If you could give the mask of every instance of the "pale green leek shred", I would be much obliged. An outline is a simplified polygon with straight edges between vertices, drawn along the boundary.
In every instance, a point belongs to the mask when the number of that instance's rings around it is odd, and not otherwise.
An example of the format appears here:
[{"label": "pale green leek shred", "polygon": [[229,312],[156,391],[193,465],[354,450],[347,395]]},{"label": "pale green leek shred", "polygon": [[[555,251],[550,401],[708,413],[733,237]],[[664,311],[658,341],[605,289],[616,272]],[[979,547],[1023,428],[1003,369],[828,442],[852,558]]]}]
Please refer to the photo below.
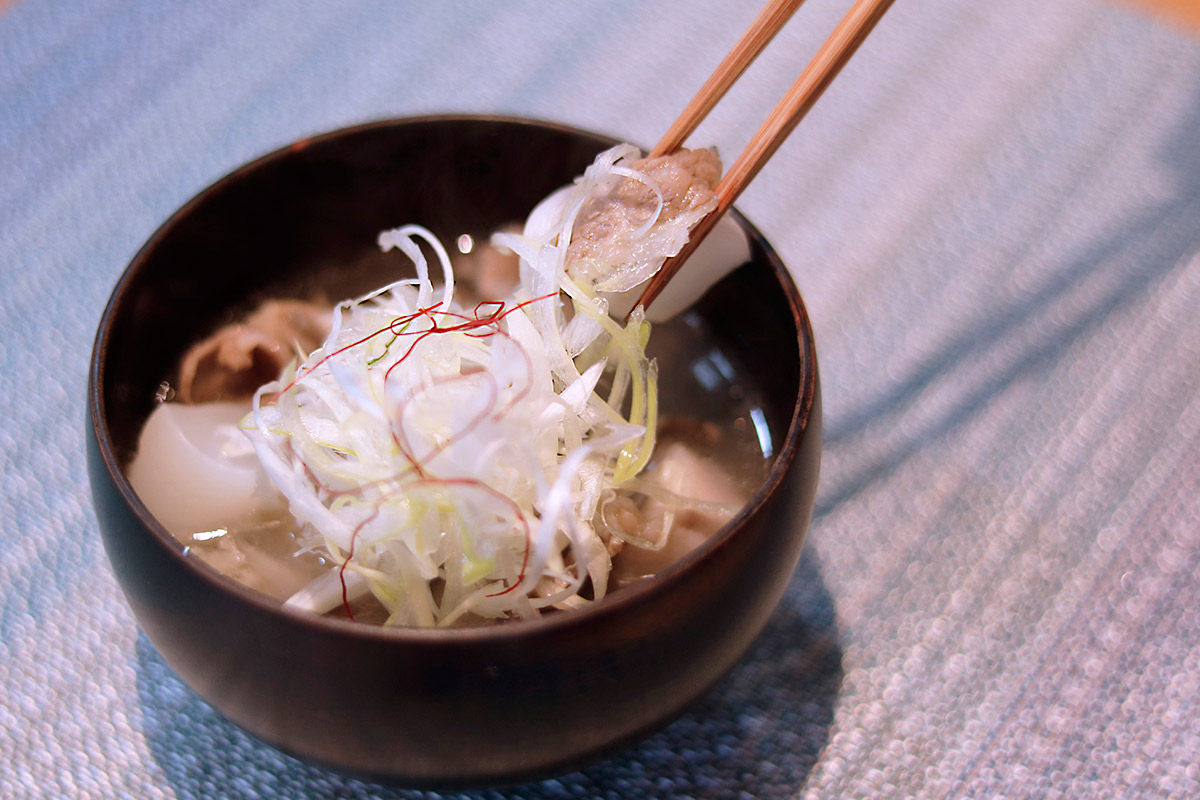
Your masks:
[{"label": "pale green leek shred", "polygon": [[[646,376],[640,367],[645,361],[644,347],[649,333],[649,323],[636,318],[627,326],[622,326],[605,313],[601,313],[591,301],[578,304],[583,311],[597,321],[610,337],[611,341],[617,344],[630,370],[631,382],[631,412],[628,419],[632,424],[647,425],[647,432],[637,453],[630,453],[627,445],[619,458],[614,479],[618,484],[638,471],[649,459],[649,452],[644,446],[647,439],[653,442],[653,432],[648,426],[648,413]],[[574,281],[564,277],[561,283],[562,289],[574,300],[588,300],[587,292]]]},{"label": "pale green leek shred", "polygon": [[476,553],[472,537],[464,530],[461,537],[462,541],[464,562],[462,569],[462,578],[464,585],[469,585],[483,579],[495,569],[495,559],[490,557],[481,557]]}]

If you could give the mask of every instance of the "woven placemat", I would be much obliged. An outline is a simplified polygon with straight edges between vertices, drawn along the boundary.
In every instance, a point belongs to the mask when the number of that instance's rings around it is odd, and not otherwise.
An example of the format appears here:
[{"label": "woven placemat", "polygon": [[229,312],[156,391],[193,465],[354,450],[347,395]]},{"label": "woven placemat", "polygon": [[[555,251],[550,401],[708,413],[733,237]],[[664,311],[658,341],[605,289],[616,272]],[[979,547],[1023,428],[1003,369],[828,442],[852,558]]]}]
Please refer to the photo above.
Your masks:
[{"label": "woven placemat", "polygon": [[[471,796],[650,798],[1046,797],[1200,797],[1200,395],[1200,44],[1126,8],[1078,0],[900,1],[739,204],[792,266],[814,318],[824,386],[827,436],[817,513],[804,562],[771,625],[744,662],[706,698],[668,728],[605,761],[554,781]],[[454,3],[21,0],[0,16],[0,262],[0,377],[3,546],[0,550],[0,797],[278,798],[432,796],[364,784],[284,757],[221,720],[176,679],[136,628],[100,548],[83,462],[84,395],[90,344],[105,300],[127,260],[173,208],[237,164],[304,135],[369,119],[447,110],[513,113],[563,121],[645,143],[654,141],[757,10],[740,2]],[[693,139],[736,153],[846,6],[811,0]]]}]

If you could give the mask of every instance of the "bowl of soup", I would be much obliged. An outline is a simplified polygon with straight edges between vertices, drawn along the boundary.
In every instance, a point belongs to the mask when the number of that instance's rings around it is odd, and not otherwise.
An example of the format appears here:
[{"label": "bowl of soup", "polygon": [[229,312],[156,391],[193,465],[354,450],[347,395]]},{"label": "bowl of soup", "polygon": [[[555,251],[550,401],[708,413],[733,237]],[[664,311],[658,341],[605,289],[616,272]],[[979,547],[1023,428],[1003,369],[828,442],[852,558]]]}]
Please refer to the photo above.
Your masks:
[{"label": "bowl of soup", "polygon": [[[728,222],[742,254],[724,277],[650,327],[646,353],[657,369],[657,443],[647,469],[674,482],[666,496],[688,495],[688,507],[654,516],[655,489],[632,492],[609,510],[617,517],[660,518],[669,547],[609,546],[607,589],[564,601],[487,614],[457,612],[433,619],[397,613],[387,592],[363,606],[351,605],[343,574],[339,599],[314,610],[294,603],[303,560],[336,574],[341,550],[322,551],[297,534],[305,515],[284,509],[248,533],[208,518],[246,487],[240,476],[193,477],[182,457],[144,467],[147,423],[187,383],[194,348],[273,303],[302,303],[320,310],[398,278],[397,260],[377,246],[380,232],[413,223],[445,244],[467,297],[481,296],[465,326],[501,318],[502,303],[487,300],[490,258],[505,275],[507,252],[485,252],[492,234],[520,225],[541,200],[573,181],[613,139],[547,122],[489,116],[437,116],[376,122],[305,139],[239,168],[190,200],[154,233],[122,274],[100,322],[89,376],[88,463],[96,514],[111,565],[141,629],[180,678],[223,716],[258,738],[294,756],[367,778],[420,787],[484,786],[540,778],[576,768],[641,738],[675,718],[733,667],[766,624],[796,567],[811,515],[819,468],[821,413],[815,350],[807,313],[788,271],[760,233],[735,211]],[[454,551],[464,573],[480,571],[481,557]],[[426,595],[439,601],[451,591],[444,580]],[[171,491],[145,488],[147,472]]]}]

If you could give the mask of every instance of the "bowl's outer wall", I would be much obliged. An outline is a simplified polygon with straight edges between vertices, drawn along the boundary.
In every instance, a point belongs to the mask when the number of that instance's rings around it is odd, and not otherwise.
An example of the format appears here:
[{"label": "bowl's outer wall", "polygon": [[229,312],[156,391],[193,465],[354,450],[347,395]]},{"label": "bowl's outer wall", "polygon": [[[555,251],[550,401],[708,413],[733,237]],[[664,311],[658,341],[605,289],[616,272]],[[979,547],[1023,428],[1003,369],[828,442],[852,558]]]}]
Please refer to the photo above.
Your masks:
[{"label": "bowl's outer wall", "polygon": [[[131,453],[155,388],[188,341],[299,262],[316,267],[350,256],[371,267],[376,232],[406,221],[422,222],[441,234],[478,233],[524,214],[535,201],[582,169],[606,141],[557,127],[478,119],[381,124],[316,140],[218,183],[182,211],[149,242],[115,292],[98,338],[90,390],[89,467],[100,528],[115,573],[148,637],[188,685],[232,721],[290,753],[360,774],[428,786],[469,785],[536,777],[574,766],[667,722],[729,671],[766,623],[797,563],[813,505],[820,452],[820,407],[811,331],[793,284],[761,239],[754,244],[758,263],[735,272],[702,303],[706,318],[734,345],[766,391],[768,421],[790,470],[772,472],[781,483],[738,518],[738,528],[677,566],[586,611],[487,630],[446,632],[370,630],[285,612],[191,560],[130,495],[118,465]],[[523,147],[540,154],[539,168],[522,171],[507,156]],[[277,251],[253,245],[265,236],[293,237]],[[233,232],[221,226],[230,214],[253,223]],[[427,208],[454,208],[454,220],[430,217]],[[447,179],[442,164],[462,166]]]}]

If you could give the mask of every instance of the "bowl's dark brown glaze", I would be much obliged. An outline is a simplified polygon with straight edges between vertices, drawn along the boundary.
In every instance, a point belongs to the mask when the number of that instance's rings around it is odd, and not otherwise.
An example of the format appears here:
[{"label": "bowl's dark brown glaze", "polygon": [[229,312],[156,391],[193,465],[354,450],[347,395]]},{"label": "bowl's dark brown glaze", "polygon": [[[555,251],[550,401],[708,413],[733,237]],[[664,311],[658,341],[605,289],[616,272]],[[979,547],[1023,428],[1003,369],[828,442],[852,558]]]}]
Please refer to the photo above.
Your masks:
[{"label": "bowl's dark brown glaze", "polygon": [[374,123],[313,138],[252,162],[208,188],[168,220],[135,257],[112,295],[98,332],[90,373],[88,460],[95,506],[107,553],[137,619],[164,658],[199,695],[236,724],[288,753],[358,774],[418,786],[459,786],[518,781],[565,771],[665,724],[728,672],[760,632],[794,571],[810,518],[818,474],[821,415],[813,338],[801,299],[785,268],[757,231],[739,217],[752,243],[753,260],[713,288],[699,308],[765,391],[764,411],[778,453],[765,483],[731,524],[678,564],[589,608],[517,623],[462,630],[385,629],[293,612],[191,559],[137,498],[123,472],[159,385],[188,343],[254,299],[336,264],[345,266],[345,297],[366,288],[360,282],[379,265],[375,236],[385,228],[416,221],[444,237],[486,233],[501,223],[522,218],[536,201],[580,172],[610,140],[559,125],[493,117],[435,117]]}]

